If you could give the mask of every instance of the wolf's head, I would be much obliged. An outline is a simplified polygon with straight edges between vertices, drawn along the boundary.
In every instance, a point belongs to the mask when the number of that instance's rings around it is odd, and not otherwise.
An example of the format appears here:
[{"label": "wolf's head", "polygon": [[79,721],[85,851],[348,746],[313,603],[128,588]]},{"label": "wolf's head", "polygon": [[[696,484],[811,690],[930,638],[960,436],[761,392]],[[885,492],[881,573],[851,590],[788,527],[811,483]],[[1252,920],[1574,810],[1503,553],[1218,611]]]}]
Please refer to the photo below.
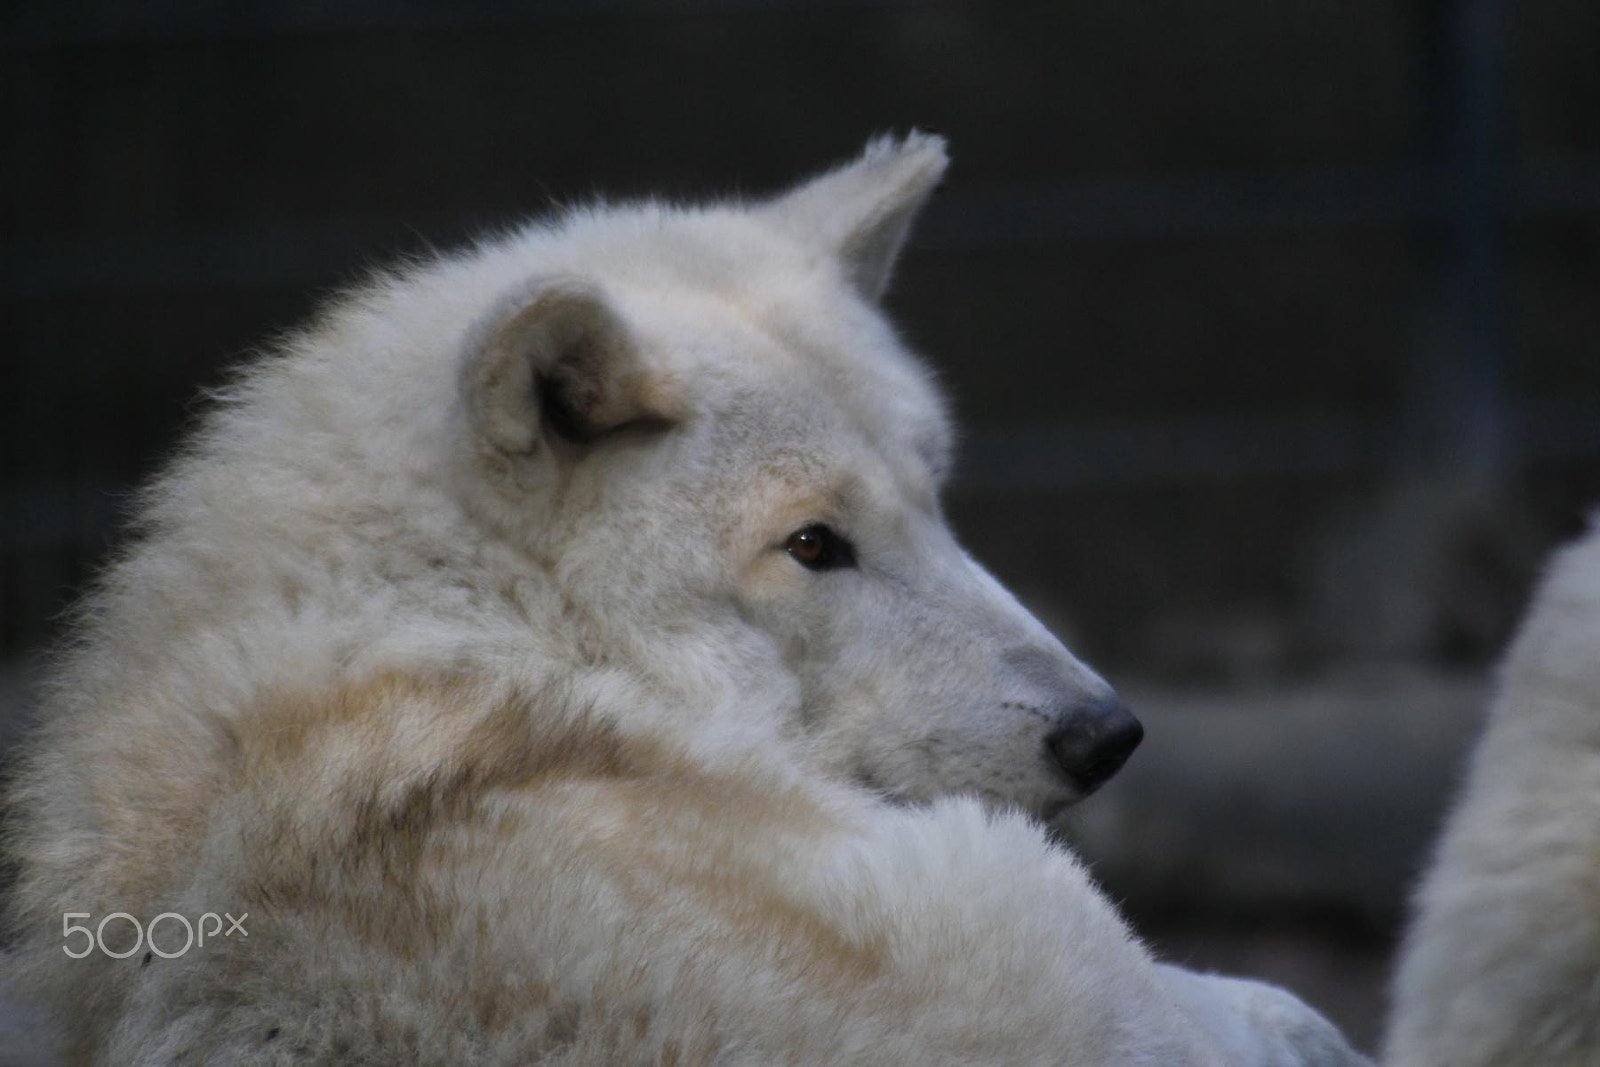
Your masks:
[{"label": "wolf's head", "polygon": [[692,209],[645,206],[584,211],[497,251],[495,271],[526,258],[464,344],[458,421],[472,512],[490,531],[543,565],[560,585],[567,619],[595,658],[629,665],[674,706],[770,718],[835,771],[902,800],[962,791],[1046,813],[1097,788],[1138,744],[1142,729],[1109,688],[961,549],[942,517],[938,494],[951,462],[951,425],[927,372],[898,340],[876,305],[910,225],[947,165],[942,140],[919,135],[871,144],[861,158],[766,202]]}]

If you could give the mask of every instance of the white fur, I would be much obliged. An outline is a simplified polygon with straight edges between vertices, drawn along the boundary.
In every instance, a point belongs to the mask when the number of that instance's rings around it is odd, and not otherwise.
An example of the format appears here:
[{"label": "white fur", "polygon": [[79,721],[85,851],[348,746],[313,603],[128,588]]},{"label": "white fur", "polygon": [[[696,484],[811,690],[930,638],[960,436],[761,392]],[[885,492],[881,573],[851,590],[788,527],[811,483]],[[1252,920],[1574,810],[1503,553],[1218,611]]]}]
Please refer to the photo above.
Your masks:
[{"label": "white fur", "polygon": [[[1157,966],[1074,862],[1017,808],[1047,812],[1076,796],[1043,754],[1052,707],[1110,691],[956,546],[936,503],[951,440],[939,395],[873,305],[912,216],[943,172],[943,142],[914,134],[766,204],[591,208],[383,278],[339,302],[240,380],[185,453],[146,496],[135,541],[82,612],[80,640],[63,655],[41,735],[15,794],[21,874],[14,913],[25,969],[95,1063],[910,1063],[1330,1065],[1362,1063],[1322,1019],[1281,990]],[[216,911],[250,905],[253,935],[168,961],[63,958],[61,911]],[[813,574],[784,553],[791,531],[821,521],[849,534],[860,566]],[[581,751],[542,771],[536,746],[513,776],[522,736],[617,736],[617,767],[585,770]],[[492,747],[471,740],[498,721]]]},{"label": "white fur", "polygon": [[1396,977],[1394,1014],[1385,1060],[1397,1067],[1438,1067],[1600,1065],[1600,537],[1600,530],[1556,556],[1503,668],[1499,691],[1461,793],[1420,892]]}]

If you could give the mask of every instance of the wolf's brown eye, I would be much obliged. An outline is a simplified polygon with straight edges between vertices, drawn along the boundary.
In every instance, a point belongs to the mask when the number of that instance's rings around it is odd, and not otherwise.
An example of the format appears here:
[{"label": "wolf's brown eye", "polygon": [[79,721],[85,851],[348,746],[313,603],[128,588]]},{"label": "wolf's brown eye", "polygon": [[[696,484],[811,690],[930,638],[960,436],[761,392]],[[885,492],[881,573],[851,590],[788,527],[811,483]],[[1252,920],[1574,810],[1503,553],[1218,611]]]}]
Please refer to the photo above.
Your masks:
[{"label": "wolf's brown eye", "polygon": [[825,525],[815,524],[803,528],[790,535],[785,545],[786,551],[798,562],[809,569],[819,571],[854,566],[855,560],[853,545]]}]

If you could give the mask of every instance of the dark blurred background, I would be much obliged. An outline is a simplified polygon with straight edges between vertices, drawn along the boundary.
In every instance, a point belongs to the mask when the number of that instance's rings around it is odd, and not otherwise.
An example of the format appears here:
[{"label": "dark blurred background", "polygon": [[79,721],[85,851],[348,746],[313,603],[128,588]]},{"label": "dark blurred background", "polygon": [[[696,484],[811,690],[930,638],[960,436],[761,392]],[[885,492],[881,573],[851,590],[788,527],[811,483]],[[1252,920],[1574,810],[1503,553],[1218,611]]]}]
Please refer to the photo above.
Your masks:
[{"label": "dark blurred background", "polygon": [[1064,824],[1144,933],[1178,960],[1269,975],[1294,986],[1370,1045],[1382,1014],[1382,979],[1403,903],[1484,702],[1486,670],[1511,630],[1545,550],[1578,530],[1600,491],[1600,7],[1591,0],[1235,0],[1227,4],[694,0],[198,3],[61,0],[8,6],[0,15],[4,364],[0,379],[0,701],[17,710],[62,610],[113,542],[126,493],[158,464],[223,371],[372,263],[459,240],[591,194],[764,192],[854,153],[872,132],[920,126],[949,136],[955,162],[905,260],[889,305],[952,390],[967,438],[949,509],[966,542],[1143,711],[1151,738],[1121,779]]}]

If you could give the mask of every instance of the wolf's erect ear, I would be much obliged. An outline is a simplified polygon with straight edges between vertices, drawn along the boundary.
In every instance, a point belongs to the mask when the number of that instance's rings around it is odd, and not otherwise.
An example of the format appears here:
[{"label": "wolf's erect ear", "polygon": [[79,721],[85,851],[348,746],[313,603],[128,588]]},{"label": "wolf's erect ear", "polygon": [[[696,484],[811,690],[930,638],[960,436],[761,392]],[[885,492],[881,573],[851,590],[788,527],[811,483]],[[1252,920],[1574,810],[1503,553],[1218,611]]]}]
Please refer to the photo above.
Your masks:
[{"label": "wolf's erect ear", "polygon": [[853,282],[867,299],[878,300],[886,289],[895,261],[916,215],[942,177],[948,161],[943,138],[914,131],[901,140],[885,137],[872,141],[858,159],[805,182],[770,202],[765,209],[774,213],[782,225],[813,242],[819,242],[839,258]]},{"label": "wolf's erect ear", "polygon": [[515,456],[536,452],[542,434],[553,434],[567,442],[587,442],[629,424],[669,424],[681,415],[667,387],[641,363],[638,348],[627,327],[596,286],[577,278],[542,279],[502,300],[481,325],[470,343],[462,378],[463,395],[475,429],[495,450]]}]

